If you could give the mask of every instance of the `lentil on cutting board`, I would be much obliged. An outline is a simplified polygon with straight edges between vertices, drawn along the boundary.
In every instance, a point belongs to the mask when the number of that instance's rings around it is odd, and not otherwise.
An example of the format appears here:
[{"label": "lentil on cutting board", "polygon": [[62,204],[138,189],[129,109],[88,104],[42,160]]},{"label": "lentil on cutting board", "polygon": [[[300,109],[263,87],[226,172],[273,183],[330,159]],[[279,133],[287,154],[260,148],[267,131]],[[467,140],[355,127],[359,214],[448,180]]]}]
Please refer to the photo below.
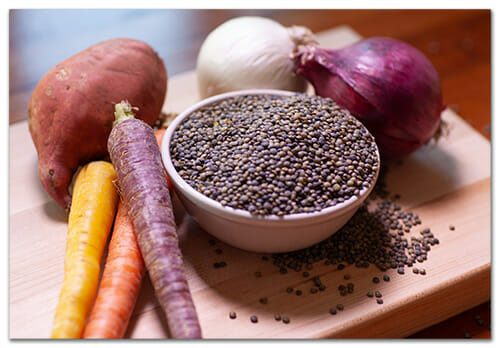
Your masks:
[{"label": "lentil on cutting board", "polygon": [[302,94],[288,96],[256,95],[234,97],[206,106],[186,117],[174,132],[170,149],[173,164],[179,174],[188,184],[201,193],[225,206],[246,210],[255,215],[282,215],[318,211],[345,201],[371,186],[376,177],[379,161],[377,149],[373,137],[360,122],[347,111],[342,109],[330,99]]},{"label": "lentil on cutting board", "polygon": [[[391,269],[397,269],[397,273],[404,274],[404,267],[412,267],[413,263],[425,261],[432,246],[439,244],[439,240],[427,228],[421,231],[422,237],[411,237],[410,241],[406,238],[392,232],[396,226],[390,221],[410,216],[415,217],[416,215],[410,212],[402,212],[400,207],[394,201],[385,200],[377,202],[374,209],[367,202],[363,204],[350,220],[339,231],[322,241],[308,248],[290,252],[273,254],[273,264],[281,269],[286,268],[299,270],[306,265],[326,259],[333,265],[337,264],[337,269],[342,270],[345,266],[342,262],[353,264],[357,267],[365,268],[372,264],[384,271]],[[389,281],[389,276],[384,276],[384,281]]]}]

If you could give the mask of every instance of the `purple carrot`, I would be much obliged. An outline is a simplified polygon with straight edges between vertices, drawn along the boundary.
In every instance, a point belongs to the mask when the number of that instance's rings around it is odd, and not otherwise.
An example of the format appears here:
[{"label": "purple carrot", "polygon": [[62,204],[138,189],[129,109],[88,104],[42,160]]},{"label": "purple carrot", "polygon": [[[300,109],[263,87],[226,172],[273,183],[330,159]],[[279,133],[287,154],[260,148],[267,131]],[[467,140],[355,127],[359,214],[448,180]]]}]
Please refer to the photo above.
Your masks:
[{"label": "purple carrot", "polygon": [[157,297],[166,317],[172,338],[201,338],[201,330],[195,308],[186,278],[182,254],[180,250],[169,190],[162,163],[160,151],[153,129],[146,123],[134,117],[133,108],[127,101],[115,105],[116,120],[108,140],[108,150],[117,174],[120,193],[127,204],[137,237],[138,244]]}]

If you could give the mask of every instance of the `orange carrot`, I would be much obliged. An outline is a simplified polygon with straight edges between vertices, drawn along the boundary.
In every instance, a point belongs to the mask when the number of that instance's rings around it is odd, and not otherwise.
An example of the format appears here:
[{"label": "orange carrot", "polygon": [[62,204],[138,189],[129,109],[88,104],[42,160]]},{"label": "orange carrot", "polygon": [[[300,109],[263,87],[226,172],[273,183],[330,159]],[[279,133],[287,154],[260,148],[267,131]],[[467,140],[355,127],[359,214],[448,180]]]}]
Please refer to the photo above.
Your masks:
[{"label": "orange carrot", "polygon": [[[155,131],[155,135],[159,146],[161,147],[162,140],[164,135],[166,131],[166,128],[162,128]],[[173,188],[173,185],[167,175],[166,177],[168,186],[170,192],[172,192]],[[166,173],[164,174],[166,175]]]},{"label": "orange carrot", "polygon": [[[120,200],[118,207],[113,233],[110,241],[108,255],[97,296],[86,326],[82,338],[123,338],[137,300],[145,270],[144,264],[137,241],[132,221],[129,216],[126,204]],[[155,133],[159,146],[166,129],[159,129]],[[167,179],[170,188],[171,182]]]},{"label": "orange carrot", "polygon": [[96,298],[85,329],[82,338],[122,338],[125,332],[139,294],[141,284],[145,271],[145,266],[137,242],[132,222],[128,214],[127,208],[123,201],[119,202],[113,231],[108,250],[108,255]]}]

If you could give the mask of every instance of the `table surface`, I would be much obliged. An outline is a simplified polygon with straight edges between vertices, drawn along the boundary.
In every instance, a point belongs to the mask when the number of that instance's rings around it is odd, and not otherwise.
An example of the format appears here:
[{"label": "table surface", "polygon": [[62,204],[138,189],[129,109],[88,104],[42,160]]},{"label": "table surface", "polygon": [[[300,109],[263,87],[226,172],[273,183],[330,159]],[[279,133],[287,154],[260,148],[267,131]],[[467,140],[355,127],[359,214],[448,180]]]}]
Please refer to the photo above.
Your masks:
[{"label": "table surface", "polygon": [[[487,10],[253,10],[11,10],[9,16],[9,123],[12,124],[26,119],[27,104],[32,91],[41,77],[54,65],[71,55],[101,40],[120,36],[141,39],[152,45],[164,60],[170,76],[194,69],[199,48],[207,34],[218,25],[230,18],[243,15],[256,15],[270,17],[286,25],[304,25],[317,32],[341,25],[348,25],[364,37],[388,36],[408,42],[425,53],[435,66],[441,77],[445,104],[455,111],[485,137],[490,140],[491,104],[491,11]],[[490,326],[491,310],[488,302],[411,336],[411,338],[491,338]]]}]

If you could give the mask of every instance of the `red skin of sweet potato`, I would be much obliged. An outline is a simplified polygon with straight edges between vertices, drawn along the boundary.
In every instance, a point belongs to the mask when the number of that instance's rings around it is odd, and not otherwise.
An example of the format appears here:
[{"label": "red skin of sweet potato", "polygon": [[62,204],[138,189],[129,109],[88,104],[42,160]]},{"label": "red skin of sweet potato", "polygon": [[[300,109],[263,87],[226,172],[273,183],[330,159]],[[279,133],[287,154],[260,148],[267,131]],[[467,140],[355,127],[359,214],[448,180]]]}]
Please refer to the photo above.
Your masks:
[{"label": "red skin of sweet potato", "polygon": [[167,72],[163,61],[147,43],[133,39],[119,38],[100,42],[82,51],[58,64],[45,74],[33,91],[28,107],[28,119],[29,129],[38,154],[38,176],[45,190],[59,205],[68,211],[72,202],[68,187],[72,181],[74,174],[80,165],[90,161],[107,157],[107,139],[110,133],[114,119],[114,105],[125,99],[139,108],[135,115],[150,125],[157,121],[165,99],[167,87]]}]

